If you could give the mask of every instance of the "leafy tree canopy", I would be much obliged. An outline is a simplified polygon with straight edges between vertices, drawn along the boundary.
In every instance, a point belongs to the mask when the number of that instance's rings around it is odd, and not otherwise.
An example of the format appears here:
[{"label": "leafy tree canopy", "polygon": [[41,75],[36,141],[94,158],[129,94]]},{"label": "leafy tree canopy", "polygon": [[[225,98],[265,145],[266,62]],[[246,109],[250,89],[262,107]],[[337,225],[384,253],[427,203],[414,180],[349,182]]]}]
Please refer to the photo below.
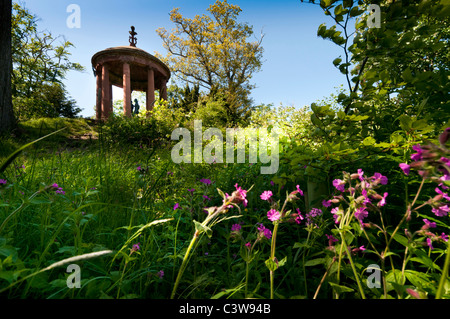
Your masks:
[{"label": "leafy tree canopy", "polygon": [[[52,117],[64,116],[73,117],[82,110],[75,107],[75,101],[69,97],[62,81],[70,70],[82,71],[85,69],[80,64],[71,62],[69,49],[74,45],[61,36],[55,37],[48,31],[38,31],[37,18],[24,7],[14,2],[12,18],[12,51],[13,69],[11,82],[14,111],[17,118],[22,119],[45,116]],[[62,38],[61,43],[56,42]]]},{"label": "leafy tree canopy", "polygon": [[178,7],[171,11],[170,16],[171,21],[175,24],[175,28],[170,32],[163,28],[156,30],[169,54],[165,57],[158,55],[171,69],[177,78],[185,82],[198,85],[214,93],[220,92],[227,97],[230,111],[233,115],[231,121],[236,123],[238,117],[250,108],[251,102],[249,95],[254,86],[250,82],[252,75],[260,70],[262,63],[262,57],[263,49],[261,45],[262,39],[252,39],[253,33],[252,27],[245,23],[238,22],[238,16],[241,11],[240,6],[229,4],[226,0],[222,1],[218,0],[206,10],[211,14],[196,15],[193,19],[183,17]]}]

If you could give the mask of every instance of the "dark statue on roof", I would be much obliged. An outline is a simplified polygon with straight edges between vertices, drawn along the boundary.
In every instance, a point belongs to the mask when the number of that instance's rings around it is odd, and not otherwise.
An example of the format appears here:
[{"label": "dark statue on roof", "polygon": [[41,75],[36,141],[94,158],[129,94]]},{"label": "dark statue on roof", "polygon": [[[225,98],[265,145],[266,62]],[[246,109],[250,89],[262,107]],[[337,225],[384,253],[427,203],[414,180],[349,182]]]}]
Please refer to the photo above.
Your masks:
[{"label": "dark statue on roof", "polygon": [[137,42],[137,38],[134,36],[138,34],[135,31],[135,27],[133,26],[131,26],[131,31],[129,31],[129,32],[131,36],[129,38],[130,46],[136,47]]}]

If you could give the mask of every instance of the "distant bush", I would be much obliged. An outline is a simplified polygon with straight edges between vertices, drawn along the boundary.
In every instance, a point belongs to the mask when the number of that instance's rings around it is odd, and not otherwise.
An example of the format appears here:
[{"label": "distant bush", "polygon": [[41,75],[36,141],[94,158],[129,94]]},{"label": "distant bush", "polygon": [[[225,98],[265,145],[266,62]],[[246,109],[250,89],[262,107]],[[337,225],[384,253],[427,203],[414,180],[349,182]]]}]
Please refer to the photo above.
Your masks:
[{"label": "distant bush", "polygon": [[160,144],[165,140],[169,140],[172,131],[183,123],[186,117],[182,111],[178,109],[171,109],[166,101],[160,100],[155,103],[153,110],[149,112],[148,118],[144,107],[139,114],[129,118],[119,114],[115,114],[108,119],[102,128],[102,132],[105,140],[115,143],[126,143],[150,145]]}]

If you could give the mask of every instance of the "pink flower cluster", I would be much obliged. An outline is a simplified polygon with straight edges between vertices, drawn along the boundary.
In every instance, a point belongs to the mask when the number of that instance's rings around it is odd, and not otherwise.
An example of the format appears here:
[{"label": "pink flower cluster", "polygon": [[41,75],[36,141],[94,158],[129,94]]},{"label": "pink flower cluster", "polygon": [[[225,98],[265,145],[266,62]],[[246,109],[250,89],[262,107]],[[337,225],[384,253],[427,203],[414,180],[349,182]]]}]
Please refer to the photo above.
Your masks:
[{"label": "pink flower cluster", "polygon": [[50,186],[54,189],[55,189],[55,193],[58,194],[65,195],[65,192],[62,187],[58,187],[60,186],[56,183],[55,183]]},{"label": "pink flower cluster", "polygon": [[[246,207],[248,203],[247,196],[247,190],[242,189],[237,183],[234,185],[236,189],[237,190],[233,192],[231,196],[229,196],[226,192],[226,199],[224,199],[224,204],[227,200],[228,201],[235,204],[243,203],[244,207]],[[233,205],[228,205],[228,208],[231,208],[232,206]]]},{"label": "pink flower cluster", "polygon": [[[433,242],[447,242],[449,238],[450,237],[443,232],[442,231],[441,235],[437,235],[430,231],[431,228],[436,228],[437,226],[436,222],[432,222],[427,219],[423,219],[424,225],[414,234],[418,234],[421,236],[425,236],[426,238],[426,244],[431,250],[435,248],[432,245]],[[411,234],[409,237],[412,238]]]},{"label": "pink flower cluster", "polygon": [[[386,185],[388,182],[388,178],[380,173],[376,172],[372,176],[366,177],[362,169],[358,169],[356,173],[351,174],[344,172],[343,175],[343,179],[337,179],[333,180],[333,186],[341,193],[347,192],[354,198],[355,208],[354,216],[360,223],[362,228],[364,224],[364,219],[368,217],[369,211],[378,207],[382,207],[386,204],[386,200],[388,193],[384,191],[383,195],[378,194],[376,190],[380,185]],[[330,207],[334,204],[346,201],[342,194],[338,194],[329,200],[324,200],[321,204],[325,207]],[[340,206],[330,209],[336,224],[340,223],[344,211]]]},{"label": "pink flower cluster", "polygon": [[[278,204],[272,199],[273,193],[269,190],[265,190],[260,196],[261,199],[267,201],[271,204],[271,209],[267,213],[267,218],[272,222],[295,222],[300,225],[302,221],[306,219],[306,224],[307,226],[315,224],[315,218],[322,215],[322,210],[316,208],[312,208],[311,211],[303,216],[299,208],[296,208],[296,212],[291,213],[284,211],[280,211],[278,208]],[[295,190],[288,194],[286,202],[295,202],[300,198],[297,196],[304,196],[304,193],[301,189],[299,185],[296,185],[296,190]]]},{"label": "pink flower cluster", "polygon": [[429,203],[431,206],[431,211],[438,217],[448,216],[450,209],[449,205],[450,197],[446,191],[450,188],[443,183],[450,180],[450,166],[449,151],[445,144],[449,141],[450,135],[450,126],[439,136],[439,142],[440,146],[429,142],[427,145],[415,145],[411,148],[415,151],[410,157],[413,162],[409,164],[405,163],[400,163],[399,166],[401,168],[405,175],[409,175],[412,167],[418,169],[419,175],[437,183],[438,185],[435,189],[437,195]]}]

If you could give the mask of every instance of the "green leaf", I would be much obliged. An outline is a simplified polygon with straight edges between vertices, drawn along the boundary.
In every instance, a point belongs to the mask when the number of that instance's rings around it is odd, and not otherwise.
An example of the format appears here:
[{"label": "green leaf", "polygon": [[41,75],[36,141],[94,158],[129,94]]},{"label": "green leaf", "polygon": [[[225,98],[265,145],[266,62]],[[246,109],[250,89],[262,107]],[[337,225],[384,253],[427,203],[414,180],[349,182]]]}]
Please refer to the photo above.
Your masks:
[{"label": "green leaf", "polygon": [[343,3],[344,8],[350,8],[353,4],[353,0],[344,0]]},{"label": "green leaf", "polygon": [[212,230],[207,226],[203,225],[197,221],[195,220],[192,221],[194,222],[196,231],[198,231],[201,235],[204,231],[208,237],[211,238],[212,236]]},{"label": "green leaf", "polygon": [[325,23],[324,23],[320,25],[317,32],[317,36],[324,37],[325,37],[326,27]]},{"label": "green leaf", "polygon": [[265,261],[265,263],[266,267],[270,270],[268,271],[274,271],[278,268],[276,262],[274,261],[270,258]]},{"label": "green leaf", "polygon": [[326,260],[325,258],[317,258],[315,259],[309,260],[305,262],[304,266],[307,267],[314,266],[318,265],[323,264],[327,261]]},{"label": "green leaf", "polygon": [[226,200],[226,197],[222,190],[221,191],[218,187],[217,190],[220,196],[225,200]]},{"label": "green leaf", "polygon": [[386,284],[387,291],[393,290],[395,288],[393,284],[402,285],[404,285],[406,280],[404,276],[402,276],[402,272],[400,270],[396,269],[394,270],[392,270],[387,273],[386,278],[387,286]]},{"label": "green leaf", "polygon": [[333,62],[334,66],[338,66],[342,61],[342,59],[341,58],[337,58],[333,60]]},{"label": "green leaf", "polygon": [[363,145],[367,146],[372,145],[376,143],[375,139],[373,137],[369,136],[370,137],[366,137],[362,142]]},{"label": "green leaf", "polygon": [[321,127],[322,125],[322,123],[315,114],[312,114],[311,116],[311,120],[314,125],[318,127]]},{"label": "green leaf", "polygon": [[343,4],[339,4],[339,5],[335,7],[334,12],[334,13],[337,17],[337,15],[342,15],[342,14],[344,10],[344,9],[342,5]]},{"label": "green leaf", "polygon": [[52,202],[51,200],[43,198],[34,198],[29,201],[29,203],[30,203],[34,205],[45,204],[51,204]]},{"label": "green leaf", "polygon": [[278,267],[280,267],[284,266],[287,261],[287,256],[283,258],[283,259],[278,262]]},{"label": "green leaf", "polygon": [[412,284],[418,288],[425,289],[429,289],[436,290],[436,286],[432,283],[432,279],[426,274],[422,272],[419,272],[411,270],[405,270],[405,275],[406,277]]},{"label": "green leaf", "polygon": [[396,241],[405,247],[408,247],[409,245],[408,239],[404,236],[399,234],[400,233],[396,233],[393,238]]},{"label": "green leaf", "polygon": [[359,9],[358,6],[353,7],[350,11],[350,17],[355,17],[363,13],[364,11]]},{"label": "green leaf", "polygon": [[235,288],[227,289],[218,293],[211,297],[211,299],[219,299],[224,296],[229,295],[229,297],[228,298],[232,296],[235,293],[239,291],[243,288],[245,287],[245,283],[242,283]]},{"label": "green leaf", "polygon": [[407,82],[412,82],[414,78],[413,77],[411,71],[411,70],[409,67],[405,69],[402,74],[402,78]]},{"label": "green leaf", "polygon": [[404,114],[403,113],[400,117],[399,115],[400,126],[404,131],[408,131],[411,130],[413,121],[412,120],[410,117]]},{"label": "green leaf", "polygon": [[334,0],[320,0],[320,6],[323,8],[328,8],[332,4]]},{"label": "green leaf", "polygon": [[328,283],[332,286],[333,290],[339,294],[347,292],[353,292],[354,290],[354,289],[344,286],[340,285],[330,282]]},{"label": "green leaf", "polygon": [[414,254],[418,257],[413,257],[409,259],[412,261],[418,262],[424,265],[428,268],[432,269],[436,269],[440,271],[442,271],[440,267],[432,261],[432,260],[425,252],[420,249],[418,249],[414,251]]},{"label": "green leaf", "polygon": [[293,247],[293,249],[302,248],[309,248],[311,247],[306,241],[301,243],[300,242],[296,242]]}]

